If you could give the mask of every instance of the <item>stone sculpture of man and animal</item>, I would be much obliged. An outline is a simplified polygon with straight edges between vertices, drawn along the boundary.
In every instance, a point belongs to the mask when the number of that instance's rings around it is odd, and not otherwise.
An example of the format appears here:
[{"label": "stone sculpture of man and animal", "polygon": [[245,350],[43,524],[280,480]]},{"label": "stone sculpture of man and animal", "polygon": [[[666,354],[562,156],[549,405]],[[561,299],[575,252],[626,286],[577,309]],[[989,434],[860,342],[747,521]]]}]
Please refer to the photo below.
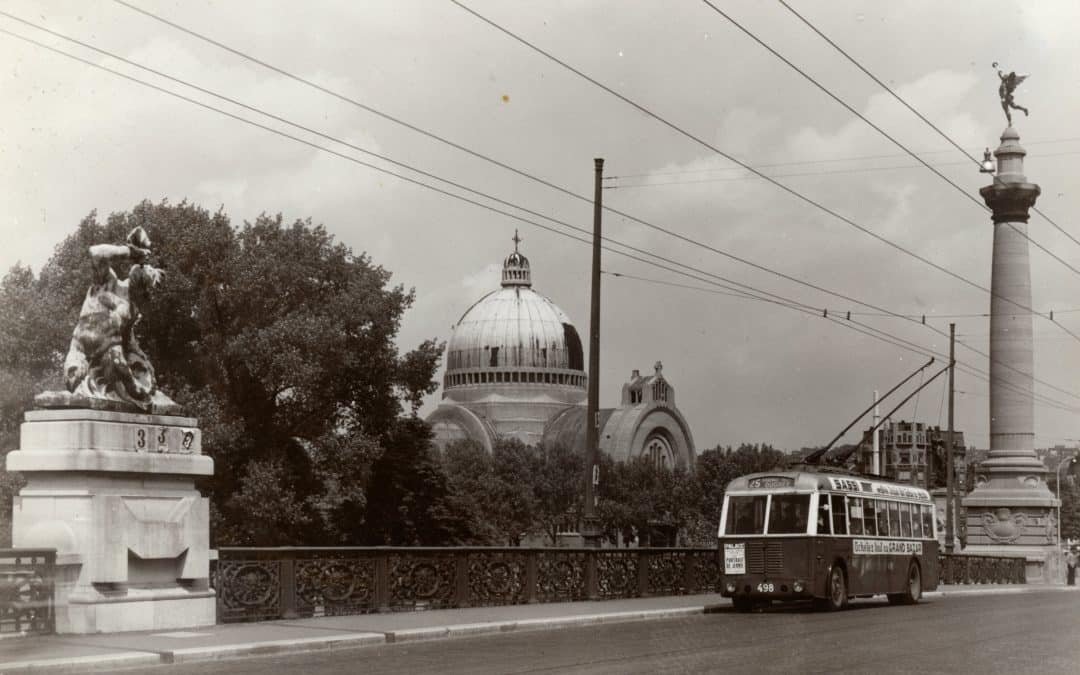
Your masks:
[{"label": "stone sculpture of man and animal", "polygon": [[138,343],[135,329],[142,315],[140,305],[145,302],[151,289],[159,284],[165,273],[150,263],[151,242],[143,227],[136,227],[128,235],[124,244],[97,244],[89,248],[94,279],[86,294],[65,360],[63,375],[68,392],[44,392],[35,399],[41,407],[91,407],[100,409],[129,410],[169,414],[178,410],[178,406],[156,388],[154,368]]}]

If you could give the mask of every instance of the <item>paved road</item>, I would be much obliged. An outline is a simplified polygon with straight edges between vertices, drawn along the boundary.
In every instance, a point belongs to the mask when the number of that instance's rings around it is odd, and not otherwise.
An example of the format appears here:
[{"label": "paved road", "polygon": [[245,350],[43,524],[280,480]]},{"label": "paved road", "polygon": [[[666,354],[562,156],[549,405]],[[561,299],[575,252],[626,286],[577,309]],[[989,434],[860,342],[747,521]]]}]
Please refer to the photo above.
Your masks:
[{"label": "paved road", "polygon": [[612,674],[671,672],[686,673],[726,672],[871,673],[1080,673],[1080,596],[1060,593],[1023,594],[931,599],[913,607],[893,607],[877,600],[856,602],[849,611],[833,614],[814,613],[798,608],[775,608],[746,616],[727,610],[692,618],[604,625],[566,630],[527,632],[274,657],[264,657],[126,671],[150,675],[307,673],[318,675],[361,672],[375,674],[573,673]]}]

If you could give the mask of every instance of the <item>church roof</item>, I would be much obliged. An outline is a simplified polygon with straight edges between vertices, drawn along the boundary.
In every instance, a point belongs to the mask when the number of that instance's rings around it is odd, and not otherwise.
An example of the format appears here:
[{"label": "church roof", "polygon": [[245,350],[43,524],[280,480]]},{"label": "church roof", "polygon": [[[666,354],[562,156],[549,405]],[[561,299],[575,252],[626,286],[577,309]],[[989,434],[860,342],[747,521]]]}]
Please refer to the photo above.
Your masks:
[{"label": "church roof", "polygon": [[517,250],[520,240],[515,234],[515,250],[504,260],[501,288],[485,295],[468,309],[454,326],[447,350],[447,371],[505,368],[530,368],[584,371],[582,342],[569,317],[550,299],[533,290],[530,265],[526,257]]}]

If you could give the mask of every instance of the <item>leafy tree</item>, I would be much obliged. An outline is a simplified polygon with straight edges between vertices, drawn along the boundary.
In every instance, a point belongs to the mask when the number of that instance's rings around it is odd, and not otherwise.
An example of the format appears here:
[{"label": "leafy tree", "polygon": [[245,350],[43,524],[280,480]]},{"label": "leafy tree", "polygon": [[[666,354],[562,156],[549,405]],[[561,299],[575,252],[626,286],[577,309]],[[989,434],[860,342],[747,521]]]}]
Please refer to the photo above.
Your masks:
[{"label": "leafy tree", "polygon": [[468,543],[474,536],[469,530],[469,517],[459,509],[460,502],[455,500],[435,448],[431,443],[432,435],[428,425],[416,418],[408,418],[399,422],[387,437],[383,454],[374,463],[367,492],[368,498],[363,541],[370,545],[415,546],[444,546]]},{"label": "leafy tree", "polygon": [[[201,422],[205,452],[215,459],[215,476],[205,487],[213,502],[215,544],[297,543],[341,543],[352,541],[365,508],[366,469],[389,439],[397,437],[400,413],[416,410],[423,396],[438,387],[434,377],[443,346],[430,339],[402,355],[394,344],[403,314],[413,304],[414,292],[390,284],[390,272],[334,240],[321,225],[266,216],[236,228],[222,211],[212,214],[194,205],[143,202],[129,212],[113,214],[102,224],[92,212],[57,248],[37,278],[18,265],[5,276],[0,295],[0,430],[5,451],[18,445],[13,436],[32,395],[50,377],[56,378],[91,275],[86,249],[96,243],[121,241],[134,226],[143,226],[153,241],[154,263],[167,272],[163,283],[150,297],[138,327],[140,343],[155,365],[159,386]],[[248,523],[265,515],[259,508],[261,481],[269,481],[281,495],[290,495],[296,514],[284,514],[274,528],[251,529]]]},{"label": "leafy tree", "polygon": [[685,469],[657,468],[647,457],[637,457],[624,462],[603,462],[608,474],[606,483],[602,473],[601,488],[602,498],[600,512],[606,536],[613,542],[617,532],[627,544],[635,538],[640,546],[670,545],[675,543],[675,535],[696,517],[698,510],[698,493],[696,483]]},{"label": "leafy tree", "polygon": [[784,454],[767,444],[758,445],[743,444],[733,451],[730,447],[723,449],[719,446],[699,454],[697,462],[697,479],[701,497],[701,516],[715,532],[719,522],[724,494],[728,483],[738,477],[752,473],[772,470],[784,464],[786,458]]},{"label": "leafy tree", "polygon": [[1080,539],[1080,486],[1075,477],[1068,476],[1063,478],[1061,485],[1061,535],[1063,539]]},{"label": "leafy tree", "polygon": [[442,458],[449,491],[449,498],[455,505],[456,510],[467,520],[470,531],[480,544],[492,544],[499,538],[498,532],[492,521],[492,494],[496,489],[496,479],[492,455],[479,443],[467,439],[452,443],[445,448]]},{"label": "leafy tree", "polygon": [[539,495],[533,483],[535,475],[533,471],[539,456],[539,451],[511,438],[498,440],[493,449],[492,457],[494,477],[486,510],[487,517],[497,536],[496,543],[519,546],[523,536],[535,532],[540,525],[539,512]]},{"label": "leafy tree", "polygon": [[545,535],[553,546],[557,544],[559,529],[567,522],[574,522],[583,512],[584,485],[582,479],[584,472],[584,458],[565,445],[537,446],[533,469],[534,477],[533,483],[536,502],[535,521],[539,532]]}]

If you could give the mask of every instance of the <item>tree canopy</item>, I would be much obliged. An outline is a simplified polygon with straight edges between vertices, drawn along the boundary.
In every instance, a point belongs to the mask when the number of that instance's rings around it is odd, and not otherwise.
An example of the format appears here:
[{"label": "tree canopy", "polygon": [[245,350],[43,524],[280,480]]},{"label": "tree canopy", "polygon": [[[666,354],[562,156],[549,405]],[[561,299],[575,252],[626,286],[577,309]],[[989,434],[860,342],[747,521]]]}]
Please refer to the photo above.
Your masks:
[{"label": "tree canopy", "polygon": [[401,424],[437,386],[434,378],[443,346],[431,339],[402,354],[394,343],[404,314],[414,302],[414,291],[390,284],[391,274],[363,254],[356,254],[308,219],[286,224],[281,216],[264,216],[235,227],[223,212],[211,213],[194,205],[142,202],[129,212],[111,214],[102,224],[93,212],[61,243],[38,276],[18,265],[5,275],[0,291],[0,437],[5,451],[16,447],[18,424],[34,393],[45,388],[60,388],[60,364],[91,276],[86,251],[92,244],[122,241],[131,228],[142,226],[152,239],[155,264],[165,270],[165,279],[144,305],[144,319],[137,325],[139,340],[156,368],[159,386],[201,422],[205,452],[215,459],[215,474],[207,489],[211,496],[215,545],[355,542],[356,518],[364,514],[367,471],[388,441],[399,437]]}]

